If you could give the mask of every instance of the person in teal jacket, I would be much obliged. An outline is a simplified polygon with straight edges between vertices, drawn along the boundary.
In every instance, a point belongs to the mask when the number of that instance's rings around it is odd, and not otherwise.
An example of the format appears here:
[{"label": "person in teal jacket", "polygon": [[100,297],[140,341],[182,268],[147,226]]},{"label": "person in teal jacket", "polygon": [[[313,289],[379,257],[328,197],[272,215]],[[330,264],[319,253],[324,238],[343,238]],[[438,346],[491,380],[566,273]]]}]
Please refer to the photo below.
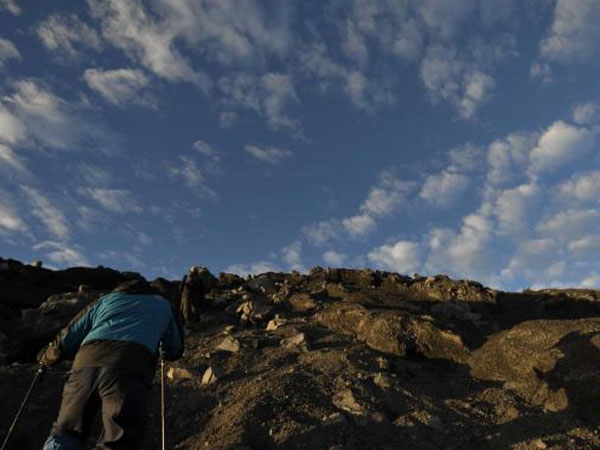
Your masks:
[{"label": "person in teal jacket", "polygon": [[166,299],[161,296],[144,280],[133,280],[121,284],[111,293],[101,297],[78,314],[38,356],[39,362],[46,366],[52,366],[63,358],[74,358],[69,377],[64,387],[59,415],[42,450],[80,450],[88,437],[92,421],[97,411],[101,411],[103,430],[95,449],[135,450],[142,448],[146,420],[148,395],[152,384],[160,342],[166,360],[175,360],[181,357],[184,349],[183,334],[177,313]]}]

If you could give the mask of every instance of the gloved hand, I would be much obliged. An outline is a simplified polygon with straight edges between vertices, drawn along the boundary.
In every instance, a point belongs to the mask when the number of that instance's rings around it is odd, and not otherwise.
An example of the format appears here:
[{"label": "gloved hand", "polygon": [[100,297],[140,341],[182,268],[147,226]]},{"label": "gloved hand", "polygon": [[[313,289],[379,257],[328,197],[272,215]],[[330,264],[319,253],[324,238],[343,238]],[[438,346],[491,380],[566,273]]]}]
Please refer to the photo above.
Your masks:
[{"label": "gloved hand", "polygon": [[60,361],[62,355],[58,347],[56,347],[54,343],[51,343],[39,353],[37,357],[39,363],[47,367],[53,366]]}]

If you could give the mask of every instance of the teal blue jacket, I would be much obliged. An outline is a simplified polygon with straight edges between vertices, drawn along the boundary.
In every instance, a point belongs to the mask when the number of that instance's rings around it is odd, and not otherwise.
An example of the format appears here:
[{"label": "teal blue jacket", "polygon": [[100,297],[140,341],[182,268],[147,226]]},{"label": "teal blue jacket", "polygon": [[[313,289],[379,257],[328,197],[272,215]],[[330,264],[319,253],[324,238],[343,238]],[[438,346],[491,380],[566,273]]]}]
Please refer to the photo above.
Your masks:
[{"label": "teal blue jacket", "polygon": [[151,355],[156,356],[161,341],[166,360],[175,360],[182,356],[184,348],[182,329],[169,301],[158,295],[138,295],[126,294],[117,292],[105,295],[76,316],[66,328],[62,330],[57,339],[57,343],[62,355],[69,357],[75,355],[79,349],[94,344],[106,343],[110,344],[125,343],[141,346],[149,351]]}]

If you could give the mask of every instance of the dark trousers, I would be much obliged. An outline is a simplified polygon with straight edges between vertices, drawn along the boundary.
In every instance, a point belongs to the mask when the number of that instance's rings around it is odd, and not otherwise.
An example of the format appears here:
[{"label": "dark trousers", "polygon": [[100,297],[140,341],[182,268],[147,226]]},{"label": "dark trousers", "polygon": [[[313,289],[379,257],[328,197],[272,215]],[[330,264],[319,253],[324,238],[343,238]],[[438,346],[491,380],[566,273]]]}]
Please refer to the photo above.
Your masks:
[{"label": "dark trousers", "polygon": [[52,428],[52,435],[67,435],[77,438],[82,445],[87,440],[94,417],[100,409],[103,431],[98,441],[96,449],[129,450],[141,449],[143,445],[144,431],[147,419],[147,408],[149,393],[152,386],[152,377],[142,375],[132,371],[118,368],[87,367],[73,369],[64,387],[61,406],[58,417]]}]

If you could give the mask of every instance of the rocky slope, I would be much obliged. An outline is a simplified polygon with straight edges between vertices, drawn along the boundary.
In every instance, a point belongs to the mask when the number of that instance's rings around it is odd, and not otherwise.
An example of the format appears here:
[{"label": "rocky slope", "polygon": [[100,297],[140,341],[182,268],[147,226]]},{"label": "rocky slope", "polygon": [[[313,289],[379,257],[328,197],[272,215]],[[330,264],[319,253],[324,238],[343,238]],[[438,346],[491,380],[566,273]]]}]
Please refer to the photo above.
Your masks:
[{"label": "rocky slope", "polygon": [[[168,366],[168,442],[171,449],[308,449],[313,450],[414,449],[600,449],[600,290],[549,290],[519,293],[498,292],[471,281],[454,281],[445,276],[412,278],[383,272],[314,268],[308,275],[268,273],[248,280],[229,274],[221,274],[205,305],[201,321],[187,336],[185,358]],[[56,333],[75,312],[122,280],[138,274],[114,272],[109,269],[72,269],[55,272],[0,259],[0,399],[0,437],[3,437],[36,368],[32,361],[36,350]],[[49,372],[35,391],[9,449],[40,449],[56,412],[68,362]],[[155,388],[147,448],[159,448],[159,402]],[[177,283],[159,280],[170,292],[176,302]]]}]

